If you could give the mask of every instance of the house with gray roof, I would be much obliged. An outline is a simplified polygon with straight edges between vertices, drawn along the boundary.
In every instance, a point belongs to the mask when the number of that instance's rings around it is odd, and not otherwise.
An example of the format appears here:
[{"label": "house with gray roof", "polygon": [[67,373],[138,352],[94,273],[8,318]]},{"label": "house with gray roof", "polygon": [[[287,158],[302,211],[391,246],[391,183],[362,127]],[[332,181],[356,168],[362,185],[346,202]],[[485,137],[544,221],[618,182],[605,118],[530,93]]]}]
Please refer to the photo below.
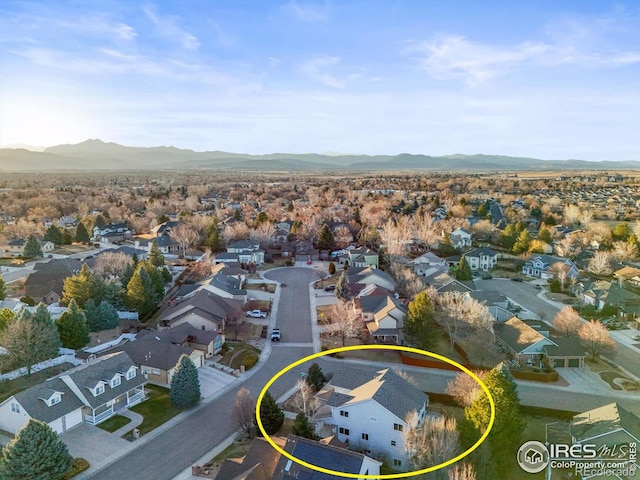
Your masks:
[{"label": "house with gray roof", "polygon": [[226,275],[222,272],[215,273],[208,282],[204,284],[204,289],[221,297],[231,299],[240,300],[244,303],[246,303],[247,297],[247,292],[243,287],[243,281],[241,275],[234,276]]},{"label": "house with gray roof", "polygon": [[522,273],[527,276],[532,277],[546,279],[550,279],[554,277],[552,266],[557,263],[565,266],[567,273],[566,279],[570,279],[577,278],[579,273],[577,266],[570,259],[566,258],[543,254],[534,254],[524,264],[522,267]]},{"label": "house with gray roof", "polygon": [[31,418],[46,422],[56,433],[61,433],[83,422],[97,424],[114,415],[119,411],[139,403],[145,399],[144,385],[148,382],[146,377],[125,353],[120,352],[89,364],[85,364],[13,395],[0,404],[0,429],[15,433]]},{"label": "house with gray roof", "polygon": [[264,263],[264,252],[260,247],[260,243],[250,240],[241,240],[233,243],[227,247],[227,253],[237,254],[240,262],[243,263],[253,263],[260,265]]},{"label": "house with gray roof", "polygon": [[375,452],[377,460],[387,461],[396,470],[405,471],[409,468],[405,442],[406,433],[411,426],[422,424],[427,415],[428,399],[427,395],[388,369],[379,370],[372,376],[355,368],[349,368],[347,373],[337,372],[316,396],[321,406],[317,409],[314,419],[317,433],[321,436],[335,435],[341,441],[346,443],[351,450]]},{"label": "house with gray roof", "polygon": [[356,297],[353,302],[354,310],[362,316],[364,326],[367,328],[370,334],[375,340],[387,343],[402,344],[402,329],[405,316],[408,308],[392,295],[386,295],[367,295]]},{"label": "house with gray roof", "polygon": [[25,281],[25,294],[33,298],[36,303],[43,302],[49,304],[56,303],[61,299],[64,281],[68,277],[77,274],[82,266],[82,261],[75,259],[53,259],[46,262],[39,262],[34,265],[34,270]]},{"label": "house with gray roof", "polygon": [[200,288],[195,290],[170,307],[161,314],[159,324],[164,329],[177,326],[184,323],[188,323],[198,329],[217,332],[224,331],[225,326],[228,321],[236,320],[240,317],[244,301],[231,298],[225,298],[216,294],[205,288]]},{"label": "house with gray roof", "polygon": [[472,270],[475,271],[479,270],[486,271],[493,269],[497,262],[497,252],[487,247],[483,247],[479,248],[475,248],[465,253],[464,256]]}]

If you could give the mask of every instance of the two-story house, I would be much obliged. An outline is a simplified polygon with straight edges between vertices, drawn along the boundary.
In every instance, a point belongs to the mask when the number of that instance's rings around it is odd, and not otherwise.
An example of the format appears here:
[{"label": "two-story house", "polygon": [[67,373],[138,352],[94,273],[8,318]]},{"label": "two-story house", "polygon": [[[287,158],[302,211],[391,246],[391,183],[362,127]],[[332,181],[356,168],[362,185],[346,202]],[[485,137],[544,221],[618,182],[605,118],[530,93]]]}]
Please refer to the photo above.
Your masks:
[{"label": "two-story house", "polygon": [[459,250],[462,250],[471,246],[472,242],[472,234],[470,231],[463,228],[458,228],[450,233],[450,237],[453,247]]},{"label": "two-story house", "polygon": [[320,436],[335,435],[352,450],[372,452],[379,456],[378,460],[387,460],[395,470],[405,471],[409,468],[405,438],[409,428],[423,423],[427,413],[428,396],[387,368],[379,371],[372,376],[365,371],[354,368],[345,368],[337,371],[329,382],[315,395],[321,405],[314,416],[316,431]]},{"label": "two-story house", "polygon": [[534,254],[524,264],[522,268],[522,272],[525,276],[546,279],[550,279],[554,277],[552,266],[557,263],[559,263],[565,266],[567,271],[567,279],[577,278],[579,272],[577,267],[571,260],[567,258],[541,254]]},{"label": "two-story house", "polygon": [[377,341],[388,343],[402,344],[402,330],[404,318],[407,312],[407,307],[398,300],[392,295],[367,295],[354,298],[354,308],[362,317],[364,324],[367,328],[371,336]]},{"label": "two-story house", "polygon": [[497,262],[498,256],[496,252],[486,246],[481,248],[475,248],[465,253],[464,256],[470,267],[474,271],[481,270],[485,271],[493,269]]},{"label": "two-story house", "polygon": [[115,223],[105,225],[101,227],[97,226],[93,227],[93,240],[102,243],[117,243],[130,238],[132,234],[124,221],[119,223]]},{"label": "two-story house", "polygon": [[231,244],[227,248],[227,253],[232,254],[237,254],[238,258],[241,263],[254,263],[261,266],[264,262],[264,252],[260,247],[259,243],[251,240],[241,240]]}]

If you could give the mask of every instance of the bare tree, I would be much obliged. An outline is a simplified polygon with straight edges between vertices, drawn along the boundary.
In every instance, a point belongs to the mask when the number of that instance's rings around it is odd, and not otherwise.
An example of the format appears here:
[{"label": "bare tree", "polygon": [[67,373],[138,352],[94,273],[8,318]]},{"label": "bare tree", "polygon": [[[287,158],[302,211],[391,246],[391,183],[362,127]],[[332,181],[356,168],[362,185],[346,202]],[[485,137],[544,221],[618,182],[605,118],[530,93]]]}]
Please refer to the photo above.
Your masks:
[{"label": "bare tree", "polygon": [[437,243],[440,237],[439,238],[438,230],[430,213],[423,211],[419,215],[415,215],[412,220],[415,237],[425,246],[431,247]]},{"label": "bare tree", "polygon": [[[443,416],[433,417],[429,416],[420,427],[414,419],[407,423],[411,425],[406,435],[406,446],[409,460],[415,470],[426,468],[440,464],[456,456],[459,450],[459,435],[454,417],[448,418]],[[432,479],[437,480],[448,480],[447,469],[440,469],[432,472]]]},{"label": "bare tree", "polygon": [[183,256],[186,256],[186,252],[187,248],[191,246],[199,237],[196,229],[191,225],[185,223],[181,223],[175,227],[171,231],[171,236],[179,243],[183,253]]},{"label": "bare tree", "polygon": [[256,229],[250,232],[250,237],[251,239],[258,242],[262,245],[265,245],[269,243],[275,231],[275,227],[273,223],[269,221],[265,221],[257,225]]},{"label": "bare tree", "polygon": [[293,398],[293,403],[295,407],[306,415],[310,415],[315,408],[317,408],[317,402],[314,398],[314,388],[303,378],[299,378],[296,383],[297,393]]},{"label": "bare tree", "polygon": [[592,357],[594,359],[602,354],[611,354],[614,352],[615,344],[605,326],[599,321],[592,321],[583,324],[578,331],[578,334],[584,347]]},{"label": "bare tree", "polygon": [[585,209],[581,211],[580,222],[584,227],[587,227],[592,223],[594,215],[592,210],[588,209]]},{"label": "bare tree", "polygon": [[582,213],[577,205],[567,205],[564,209],[564,216],[566,224],[574,225],[580,220]]},{"label": "bare tree", "polygon": [[237,222],[233,224],[225,226],[222,233],[222,236],[226,245],[228,245],[234,242],[239,240],[248,239],[250,235],[250,231],[248,226],[241,222]]},{"label": "bare tree", "polygon": [[[471,405],[481,393],[481,389],[479,385],[472,377],[461,371],[454,379],[449,381],[446,388],[446,393],[452,396],[457,403],[462,407],[467,407]],[[483,381],[487,371],[475,370],[472,372]]]},{"label": "bare tree", "polygon": [[331,324],[329,330],[332,335],[340,337],[342,341],[342,346],[345,346],[346,339],[351,338],[357,338],[360,334],[362,330],[362,323],[359,314],[354,310],[350,301],[348,302],[338,300],[331,308]]},{"label": "bare tree", "polygon": [[554,318],[552,323],[555,329],[562,333],[563,336],[568,337],[578,332],[578,331],[582,325],[578,312],[570,306],[566,306],[559,311]]},{"label": "bare tree", "polygon": [[604,275],[602,276],[610,275],[612,271],[611,263],[612,257],[610,253],[605,251],[597,251],[594,256],[589,262],[587,269],[590,272],[596,275]]},{"label": "bare tree", "polygon": [[613,255],[617,260],[622,261],[631,259],[637,257],[638,253],[636,245],[632,243],[623,241],[617,241],[613,243]]},{"label": "bare tree", "polygon": [[127,254],[120,252],[104,252],[97,256],[95,265],[93,270],[97,274],[103,276],[109,276],[120,277],[128,265],[132,264],[132,258]]},{"label": "bare tree", "polygon": [[383,226],[380,232],[380,236],[386,252],[392,258],[405,252],[406,242],[411,239],[412,235],[411,234],[412,229],[409,223],[408,217],[401,217],[397,219],[389,219]]},{"label": "bare tree", "polygon": [[438,301],[440,309],[443,314],[442,320],[449,335],[452,349],[455,342],[458,336],[458,330],[460,326],[464,326],[492,331],[493,317],[485,305],[472,298],[464,296],[457,292],[448,292],[439,296]]},{"label": "bare tree", "polygon": [[495,229],[495,226],[488,220],[483,219],[479,221],[471,227],[472,232],[478,237],[482,238],[486,238],[490,237]]},{"label": "bare tree", "polygon": [[419,293],[425,289],[425,285],[412,270],[396,262],[390,264],[389,272],[396,281],[396,286],[397,290],[405,294],[410,301]]},{"label": "bare tree", "polygon": [[565,283],[567,279],[569,271],[569,266],[562,262],[557,262],[552,264],[549,269],[553,276],[557,278],[560,282],[563,288],[565,287]]},{"label": "bare tree", "polygon": [[254,432],[255,416],[255,400],[251,398],[249,390],[245,388],[241,388],[237,393],[231,414],[234,424],[250,437],[252,437]]},{"label": "bare tree", "polygon": [[477,480],[476,474],[472,464],[467,462],[461,463],[456,463],[451,470],[448,471],[448,480]]},{"label": "bare tree", "polygon": [[575,237],[571,235],[568,235],[563,238],[555,243],[555,249],[557,254],[564,257],[568,258],[577,254],[581,251],[581,248],[576,241]]}]

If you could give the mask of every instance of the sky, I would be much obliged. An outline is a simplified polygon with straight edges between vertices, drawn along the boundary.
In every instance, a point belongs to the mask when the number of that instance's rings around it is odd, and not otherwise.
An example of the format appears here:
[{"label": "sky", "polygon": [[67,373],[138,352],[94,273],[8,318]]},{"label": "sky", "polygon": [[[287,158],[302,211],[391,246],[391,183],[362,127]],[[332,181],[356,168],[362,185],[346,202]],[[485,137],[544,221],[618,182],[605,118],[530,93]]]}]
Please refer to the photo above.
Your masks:
[{"label": "sky", "polygon": [[640,1],[525,0],[509,1],[361,0],[297,1],[193,0],[148,2],[107,0],[45,1],[0,1],[0,145],[52,146],[95,138],[131,146],[164,146],[258,154],[280,152],[295,153],[422,154],[433,155],[485,153],[553,159],[640,160]]}]

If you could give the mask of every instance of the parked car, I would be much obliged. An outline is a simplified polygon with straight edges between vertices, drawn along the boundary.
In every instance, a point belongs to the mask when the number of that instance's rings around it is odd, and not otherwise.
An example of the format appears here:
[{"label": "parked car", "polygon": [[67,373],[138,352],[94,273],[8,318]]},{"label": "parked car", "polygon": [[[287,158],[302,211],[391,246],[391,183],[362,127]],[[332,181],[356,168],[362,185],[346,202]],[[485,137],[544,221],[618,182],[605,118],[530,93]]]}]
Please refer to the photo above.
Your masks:
[{"label": "parked car", "polygon": [[536,285],[535,283],[534,288],[539,290],[542,289],[541,285],[537,284]]},{"label": "parked car", "polygon": [[267,313],[260,310],[251,310],[253,311],[248,311],[246,314],[247,317],[258,318],[265,318],[267,317]]},{"label": "parked car", "polygon": [[492,279],[493,278],[491,274],[487,273],[483,273],[481,278],[485,280],[490,279]]},{"label": "parked car", "polygon": [[281,337],[280,330],[281,329],[275,328],[272,330],[271,337],[271,341],[280,341]]},{"label": "parked car", "polygon": [[510,279],[513,281],[518,282],[523,282],[523,279],[520,277],[514,277]]},{"label": "parked car", "polygon": [[324,289],[326,291],[334,291],[336,287],[335,284],[330,284],[332,285],[325,286]]}]

